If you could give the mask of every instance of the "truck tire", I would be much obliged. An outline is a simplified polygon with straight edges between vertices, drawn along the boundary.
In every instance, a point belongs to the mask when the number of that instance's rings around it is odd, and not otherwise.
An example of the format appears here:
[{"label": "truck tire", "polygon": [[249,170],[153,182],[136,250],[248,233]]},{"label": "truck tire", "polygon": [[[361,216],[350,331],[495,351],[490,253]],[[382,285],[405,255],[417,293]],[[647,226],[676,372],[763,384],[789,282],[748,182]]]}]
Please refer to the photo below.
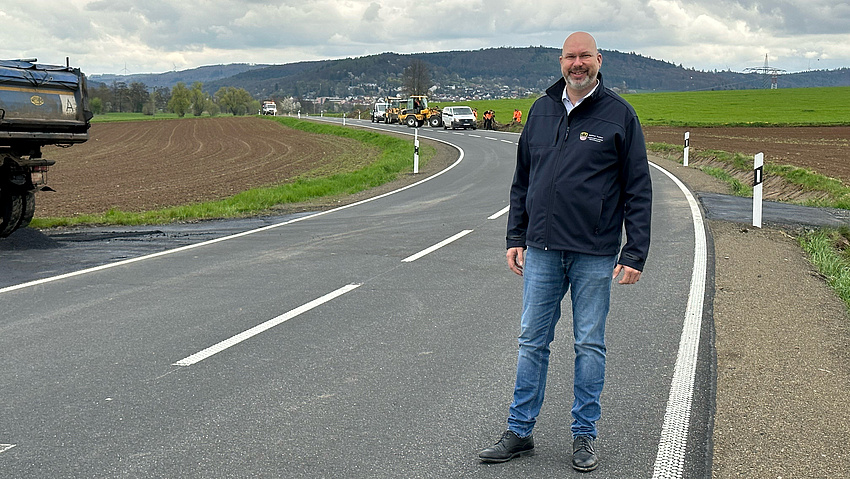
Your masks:
[{"label": "truck tire", "polygon": [[16,230],[22,218],[23,210],[23,199],[22,195],[13,193],[6,191],[0,191],[0,238],[8,236]]},{"label": "truck tire", "polygon": [[438,116],[433,116],[429,118],[429,125],[434,128],[438,128],[442,123],[441,118]]},{"label": "truck tire", "polygon": [[16,229],[26,228],[29,225],[33,218],[35,210],[35,191],[28,191],[21,195],[22,205],[22,210],[21,217],[17,226]]},{"label": "truck tire", "polygon": [[418,122],[415,116],[411,115],[410,115],[406,117],[406,125],[409,127],[415,127],[419,126]]}]

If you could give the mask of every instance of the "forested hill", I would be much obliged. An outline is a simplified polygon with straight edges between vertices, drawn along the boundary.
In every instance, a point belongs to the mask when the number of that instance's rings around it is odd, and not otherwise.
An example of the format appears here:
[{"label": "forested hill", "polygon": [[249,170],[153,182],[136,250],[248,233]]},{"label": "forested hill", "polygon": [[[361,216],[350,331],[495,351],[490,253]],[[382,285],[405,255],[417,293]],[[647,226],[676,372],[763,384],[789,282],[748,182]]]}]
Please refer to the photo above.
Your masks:
[{"label": "forested hill", "polygon": [[[524,48],[494,48],[471,51],[457,51],[401,55],[389,53],[346,59],[304,62],[270,66],[241,64],[238,69],[226,71],[224,65],[215,70],[211,67],[160,74],[160,81],[141,81],[149,86],[159,85],[171,86],[179,80],[189,85],[195,81],[203,81],[205,91],[214,92],[224,86],[242,87],[256,98],[277,97],[304,97],[368,95],[379,96],[391,94],[401,87],[404,69],[415,59],[425,62],[436,89],[435,96],[474,92],[488,96],[512,96],[538,93],[555,81],[560,75],[558,60],[560,49],[547,47],[528,47]],[[698,71],[637,54],[603,50],[603,72],[607,86],[632,91],[679,91],[766,88],[770,83],[769,76],[751,73]],[[850,68],[828,71],[817,71],[779,75],[778,88],[829,86],[850,86]]]},{"label": "forested hill", "polygon": [[103,83],[110,86],[113,82],[123,82],[129,84],[135,82],[142,83],[149,87],[172,87],[179,82],[183,82],[188,86],[195,82],[204,83],[233,76],[241,72],[269,67],[271,65],[239,63],[234,64],[202,66],[198,68],[160,73],[138,73],[121,75],[113,74],[101,74],[89,75],[88,79],[92,83]]}]

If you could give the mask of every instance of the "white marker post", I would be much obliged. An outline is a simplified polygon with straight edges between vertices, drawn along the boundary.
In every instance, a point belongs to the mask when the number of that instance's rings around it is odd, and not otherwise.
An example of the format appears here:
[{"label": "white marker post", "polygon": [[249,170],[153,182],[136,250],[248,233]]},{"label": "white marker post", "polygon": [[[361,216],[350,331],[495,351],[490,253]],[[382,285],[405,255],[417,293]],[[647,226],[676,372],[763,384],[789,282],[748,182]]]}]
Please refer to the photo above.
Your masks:
[{"label": "white marker post", "polygon": [[684,135],[684,152],[683,165],[687,167],[689,163],[689,132],[685,132]]},{"label": "white marker post", "polygon": [[344,113],[343,114],[342,121],[342,125],[345,126],[346,126],[346,117]]},{"label": "white marker post", "polygon": [[419,145],[418,132],[418,128],[415,128],[414,151],[414,162],[413,173],[418,175],[419,169]]},{"label": "white marker post", "polygon": [[763,153],[757,153],[754,158],[753,200],[753,226],[760,228],[762,227],[762,209],[763,187]]}]

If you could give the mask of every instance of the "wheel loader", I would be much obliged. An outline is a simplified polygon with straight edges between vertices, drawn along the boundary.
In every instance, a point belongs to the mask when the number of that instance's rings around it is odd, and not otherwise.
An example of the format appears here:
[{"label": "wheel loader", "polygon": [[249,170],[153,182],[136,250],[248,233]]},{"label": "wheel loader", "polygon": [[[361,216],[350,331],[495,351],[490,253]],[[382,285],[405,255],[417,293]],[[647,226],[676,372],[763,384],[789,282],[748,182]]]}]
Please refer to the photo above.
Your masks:
[{"label": "wheel loader", "polygon": [[420,127],[427,123],[430,127],[438,127],[442,126],[442,121],[441,110],[435,106],[429,106],[427,97],[418,95],[410,97],[407,101],[407,107],[399,113],[399,123],[405,124],[409,127]]}]

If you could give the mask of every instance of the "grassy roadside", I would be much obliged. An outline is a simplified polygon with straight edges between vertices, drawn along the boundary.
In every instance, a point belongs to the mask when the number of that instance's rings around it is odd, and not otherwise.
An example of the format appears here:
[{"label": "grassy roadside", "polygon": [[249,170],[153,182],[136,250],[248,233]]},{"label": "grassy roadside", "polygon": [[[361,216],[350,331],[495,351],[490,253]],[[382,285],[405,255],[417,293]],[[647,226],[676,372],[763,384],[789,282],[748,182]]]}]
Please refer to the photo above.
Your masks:
[{"label": "grassy roadside", "polygon": [[[282,204],[303,202],[323,197],[352,194],[393,181],[401,174],[412,171],[411,150],[411,140],[405,140],[369,131],[299,120],[285,117],[264,117],[272,121],[277,121],[286,127],[323,135],[332,135],[352,139],[381,152],[377,161],[363,168],[353,171],[343,171],[320,177],[308,174],[294,178],[287,183],[245,191],[221,200],[177,206],[162,209],[140,212],[127,212],[119,210],[111,210],[103,214],[56,218],[34,218],[30,227],[45,228],[88,224],[105,225],[123,225],[162,224],[180,221],[192,221],[204,219],[243,217],[260,214]],[[428,145],[420,147],[420,166],[424,167],[437,150]]]},{"label": "grassy roadside", "polygon": [[[828,177],[806,169],[790,165],[779,165],[765,162],[764,169],[766,175],[782,178],[790,184],[795,186],[804,191],[820,193],[821,198],[805,200],[799,203],[807,206],[837,208],[844,209],[850,209],[850,188],[837,179]],[[745,172],[751,175],[753,156],[716,150],[702,150],[697,152],[691,151],[691,158],[698,159],[710,159],[721,163],[723,167],[699,167],[702,171],[727,183],[734,194],[738,196],[752,197],[752,188],[750,184],[741,182],[733,173],[738,172]],[[649,143],[646,149],[681,163],[682,146],[664,143]]]},{"label": "grassy roadside", "polygon": [[[850,227],[824,228],[803,231],[796,239],[812,263],[825,278],[827,282],[850,310]],[[824,199],[804,201],[805,206],[811,206],[850,209],[850,189],[837,179],[827,177],[805,169],[788,165],[764,164],[766,174],[782,178],[803,190],[823,193]],[[722,162],[724,167],[700,167],[702,171],[723,181],[729,185],[734,195],[745,197],[752,197],[752,185],[742,182],[730,172],[736,171],[749,171],[752,166],[752,156],[711,150],[705,151],[691,152],[691,158],[707,157]],[[682,146],[663,143],[650,143],[646,146],[652,152],[681,163]]]},{"label": "grassy roadside", "polygon": [[848,309],[850,309],[850,228],[842,227],[838,229],[826,228],[805,232],[797,238],[799,244],[808,255],[810,260],[825,278],[827,282],[844,302]]}]

